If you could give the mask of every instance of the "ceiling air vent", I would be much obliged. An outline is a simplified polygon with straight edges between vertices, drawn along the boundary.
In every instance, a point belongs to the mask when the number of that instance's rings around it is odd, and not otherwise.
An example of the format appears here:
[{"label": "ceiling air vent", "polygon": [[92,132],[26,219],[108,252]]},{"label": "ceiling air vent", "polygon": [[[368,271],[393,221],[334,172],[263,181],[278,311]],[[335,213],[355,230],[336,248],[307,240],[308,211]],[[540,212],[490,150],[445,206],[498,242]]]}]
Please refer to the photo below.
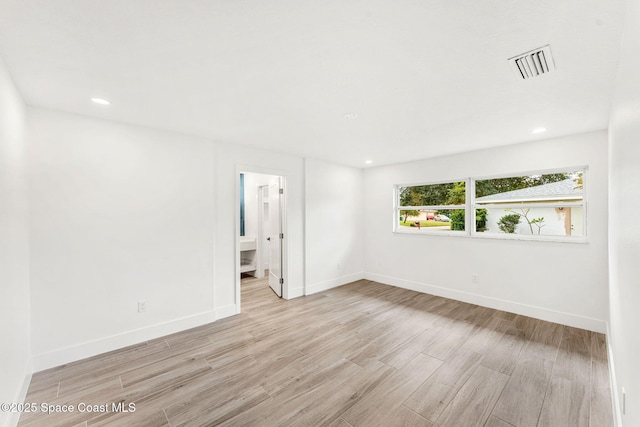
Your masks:
[{"label": "ceiling air vent", "polygon": [[548,45],[542,47],[513,57],[508,59],[518,76],[523,79],[527,79],[541,76],[549,73],[555,69],[554,62],[551,53],[550,46]]}]

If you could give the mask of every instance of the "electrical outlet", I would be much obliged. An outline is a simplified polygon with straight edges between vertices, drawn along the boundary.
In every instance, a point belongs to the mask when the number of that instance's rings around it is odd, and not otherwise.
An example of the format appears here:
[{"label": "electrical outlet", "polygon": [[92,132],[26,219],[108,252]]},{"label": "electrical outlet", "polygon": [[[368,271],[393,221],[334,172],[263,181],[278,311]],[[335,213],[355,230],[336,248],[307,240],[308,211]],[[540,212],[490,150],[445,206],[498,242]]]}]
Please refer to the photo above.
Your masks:
[{"label": "electrical outlet", "polygon": [[477,284],[479,284],[479,275],[475,274],[473,274],[472,277],[472,283]]},{"label": "electrical outlet", "polygon": [[146,301],[139,301],[138,304],[138,313],[142,313],[146,312],[147,308]]},{"label": "electrical outlet", "polygon": [[340,265],[338,262],[337,266],[337,270],[340,271]]}]

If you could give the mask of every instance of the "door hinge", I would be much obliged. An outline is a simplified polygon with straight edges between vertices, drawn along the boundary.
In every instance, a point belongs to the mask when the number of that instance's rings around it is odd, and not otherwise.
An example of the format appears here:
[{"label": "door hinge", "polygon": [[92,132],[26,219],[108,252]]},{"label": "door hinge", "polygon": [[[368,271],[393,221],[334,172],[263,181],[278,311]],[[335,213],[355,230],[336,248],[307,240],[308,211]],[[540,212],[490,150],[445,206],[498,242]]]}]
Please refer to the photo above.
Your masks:
[{"label": "door hinge", "polygon": [[279,194],[283,194],[284,192],[284,191],[281,187],[279,190]]},{"label": "door hinge", "polygon": [[284,279],[282,278],[279,279],[279,284],[283,285],[282,284],[284,283]]},{"label": "door hinge", "polygon": [[282,233],[280,233],[280,237],[279,235],[280,239],[282,239],[284,238],[284,234]]}]

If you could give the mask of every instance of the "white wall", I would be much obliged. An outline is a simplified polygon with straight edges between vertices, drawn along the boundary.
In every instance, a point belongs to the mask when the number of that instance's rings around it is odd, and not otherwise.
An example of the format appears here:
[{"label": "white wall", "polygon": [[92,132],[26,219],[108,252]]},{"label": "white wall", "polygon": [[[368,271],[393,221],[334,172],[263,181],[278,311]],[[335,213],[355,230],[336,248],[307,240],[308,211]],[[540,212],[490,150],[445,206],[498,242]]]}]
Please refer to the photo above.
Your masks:
[{"label": "white wall", "polygon": [[305,224],[306,248],[305,268],[307,288],[307,295],[363,278],[363,242],[364,218],[367,214],[363,201],[363,170],[310,159],[305,159]]},{"label": "white wall", "polygon": [[[23,400],[26,393],[31,372],[30,349],[29,269],[28,199],[27,195],[25,129],[25,107],[19,94],[5,68],[4,64],[0,59],[0,336],[2,340],[2,348],[0,352],[0,402],[17,403]],[[6,412],[0,412],[0,426],[14,425],[17,421],[17,414]]]},{"label": "white wall", "polygon": [[[239,297],[236,277],[238,218],[239,171],[286,176],[288,270],[286,298],[304,295],[304,163],[302,158],[212,142],[202,139],[37,108],[28,108],[28,118],[31,153],[31,248],[33,349],[35,369],[39,370],[236,314]],[[137,313],[137,301],[147,301],[147,313]]]},{"label": "white wall", "polygon": [[609,201],[610,255],[610,362],[614,376],[614,394],[617,398],[616,411],[621,416],[622,387],[626,389],[626,415],[622,415],[622,425],[630,427],[640,426],[640,366],[637,361],[640,354],[640,335],[638,331],[640,324],[640,264],[637,257],[640,252],[640,223],[638,219],[640,210],[640,81],[638,77],[640,71],[640,2],[628,1],[624,36],[616,84],[616,91],[610,121],[610,197]]},{"label": "white wall", "polygon": [[[364,241],[365,269],[368,278],[388,283],[593,330],[604,331],[607,317],[607,132],[591,133],[467,153],[365,170],[364,176]],[[471,176],[486,176],[585,165],[589,167],[589,182],[585,183],[588,194],[589,244],[497,240],[448,236],[430,236],[392,233],[394,184],[455,180]],[[479,284],[472,283],[473,274],[479,275]]]},{"label": "white wall", "polygon": [[[214,320],[213,261],[214,235],[214,148],[211,142],[186,136],[41,109],[28,108],[29,125],[31,197],[31,297],[34,364],[38,370]],[[137,313],[137,301],[147,301],[147,313]]]}]

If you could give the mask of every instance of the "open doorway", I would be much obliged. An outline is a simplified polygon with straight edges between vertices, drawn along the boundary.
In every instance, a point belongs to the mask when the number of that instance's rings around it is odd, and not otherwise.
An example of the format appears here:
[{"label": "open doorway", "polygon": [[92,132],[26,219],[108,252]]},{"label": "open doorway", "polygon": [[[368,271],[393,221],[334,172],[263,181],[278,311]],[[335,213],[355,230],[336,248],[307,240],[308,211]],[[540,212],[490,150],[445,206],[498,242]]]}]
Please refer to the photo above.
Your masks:
[{"label": "open doorway", "polygon": [[286,260],[285,228],[286,229],[285,177],[280,175],[260,173],[252,171],[242,170],[239,174],[239,192],[238,196],[239,214],[239,232],[237,248],[237,279],[236,290],[237,300],[240,307],[242,282],[240,276],[262,279],[258,282],[271,288],[274,294],[281,298],[285,292]]}]

